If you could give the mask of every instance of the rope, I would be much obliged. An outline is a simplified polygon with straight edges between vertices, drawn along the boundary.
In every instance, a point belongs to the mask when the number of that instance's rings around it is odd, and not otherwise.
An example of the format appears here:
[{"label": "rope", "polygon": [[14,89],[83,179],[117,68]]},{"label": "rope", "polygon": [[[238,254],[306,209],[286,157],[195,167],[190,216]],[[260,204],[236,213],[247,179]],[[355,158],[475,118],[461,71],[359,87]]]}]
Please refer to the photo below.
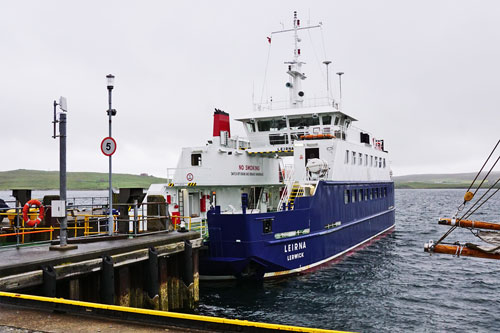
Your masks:
[{"label": "rope", "polygon": [[473,194],[475,195],[486,179],[489,175],[500,159],[500,155],[496,160],[495,162],[483,179],[480,184],[476,189]]},{"label": "rope", "polygon": [[[474,208],[484,197],[500,180],[499,178],[466,212],[461,217],[457,219],[457,224],[449,229],[435,244],[439,244],[443,240],[452,232],[456,229],[462,219],[466,219],[472,215],[476,211],[494,195],[500,190],[500,188],[498,189],[478,206],[475,210]],[[484,163],[472,182],[466,192],[467,192],[471,189],[473,185],[493,154],[500,143],[500,140],[498,140],[495,146]],[[474,196],[481,187],[489,175],[500,159],[500,155],[490,169],[472,195]],[[463,209],[467,201],[464,201],[458,208],[455,214],[455,218]],[[471,212],[472,208],[474,210]]]},{"label": "rope", "polygon": [[[498,140],[495,146],[486,160],[480,170],[476,175],[474,179],[469,187],[466,192],[468,192],[472,187],[474,183],[477,179],[483,169],[494,152],[499,144],[500,144],[500,140]],[[497,160],[498,162],[498,159]]]},{"label": "rope", "polygon": [[[495,191],[485,200],[475,209],[466,216],[465,216],[474,206],[471,207],[464,215],[461,219],[467,219],[476,211],[485,203],[492,197],[500,190],[500,188],[499,188]],[[486,191],[483,195],[478,201],[482,199],[492,188],[494,186],[500,181],[500,177],[491,188]]]},{"label": "rope", "polygon": [[457,228],[457,225],[456,225],[452,227],[434,244],[437,245],[443,240],[453,231]]},{"label": "rope", "polygon": [[500,177],[474,204],[474,205],[470,207],[468,211],[461,217],[457,219],[456,224],[456,225],[450,228],[435,244],[437,245],[459,226],[461,220],[466,219],[467,219],[475,212],[485,203],[498,192],[500,191],[500,187],[495,191],[476,208],[471,212],[471,208],[472,210],[484,197],[496,184],[500,182]]}]

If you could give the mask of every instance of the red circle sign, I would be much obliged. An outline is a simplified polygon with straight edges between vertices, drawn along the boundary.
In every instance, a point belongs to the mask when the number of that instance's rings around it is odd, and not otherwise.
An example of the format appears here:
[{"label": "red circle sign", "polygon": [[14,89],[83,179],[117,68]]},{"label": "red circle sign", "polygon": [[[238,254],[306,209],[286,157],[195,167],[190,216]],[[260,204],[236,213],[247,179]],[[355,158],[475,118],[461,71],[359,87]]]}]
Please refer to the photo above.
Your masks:
[{"label": "red circle sign", "polygon": [[101,150],[104,155],[109,156],[113,155],[115,153],[117,145],[115,140],[111,137],[107,137],[103,139],[101,143]]},{"label": "red circle sign", "polygon": [[188,181],[192,181],[194,178],[193,174],[192,173],[188,173],[186,176],[186,178]]}]

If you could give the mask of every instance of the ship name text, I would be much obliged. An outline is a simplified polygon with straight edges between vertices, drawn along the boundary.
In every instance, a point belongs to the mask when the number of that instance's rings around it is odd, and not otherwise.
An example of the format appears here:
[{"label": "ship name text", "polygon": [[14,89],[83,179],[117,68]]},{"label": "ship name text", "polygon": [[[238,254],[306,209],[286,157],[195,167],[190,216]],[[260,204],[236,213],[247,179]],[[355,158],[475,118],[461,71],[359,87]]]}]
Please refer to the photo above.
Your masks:
[{"label": "ship name text", "polygon": [[[288,253],[306,249],[306,243],[304,240],[303,242],[299,242],[287,244],[284,245],[284,253]],[[300,253],[296,253],[287,255],[287,261],[296,260],[294,259],[304,258],[304,252],[298,252]]]}]

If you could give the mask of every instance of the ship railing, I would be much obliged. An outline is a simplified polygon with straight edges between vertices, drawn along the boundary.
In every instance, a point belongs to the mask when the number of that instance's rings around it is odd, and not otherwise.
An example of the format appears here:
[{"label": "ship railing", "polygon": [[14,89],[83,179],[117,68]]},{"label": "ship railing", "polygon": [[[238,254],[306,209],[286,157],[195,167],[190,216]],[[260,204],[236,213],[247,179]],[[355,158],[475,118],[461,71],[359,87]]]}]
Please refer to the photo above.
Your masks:
[{"label": "ship railing", "polygon": [[250,142],[248,139],[240,138],[239,136],[236,136],[228,138],[227,143],[224,145],[221,144],[221,146],[228,148],[234,149],[245,150],[250,148]]},{"label": "ship railing", "polygon": [[286,184],[283,191],[277,208],[278,212],[283,210],[287,207],[291,192],[295,181],[294,178],[295,170],[293,165],[287,164],[284,169],[285,175],[284,180],[284,184]]},{"label": "ship railing", "polygon": [[288,147],[293,150],[294,141],[307,139],[307,135],[331,135],[335,137],[335,139],[346,140],[347,136],[347,130],[345,126],[337,125],[313,125],[309,126],[301,126],[288,129],[284,129],[277,131],[270,131],[254,133],[251,134],[252,149],[255,151],[266,150],[276,150],[277,148]]},{"label": "ship railing", "polygon": [[275,110],[288,109],[298,107],[320,107],[329,106],[334,108],[338,110],[339,106],[337,102],[333,99],[326,97],[320,97],[318,98],[309,98],[303,100],[300,106],[291,103],[290,100],[271,101],[266,103],[254,104],[254,109],[257,111],[271,110]]}]

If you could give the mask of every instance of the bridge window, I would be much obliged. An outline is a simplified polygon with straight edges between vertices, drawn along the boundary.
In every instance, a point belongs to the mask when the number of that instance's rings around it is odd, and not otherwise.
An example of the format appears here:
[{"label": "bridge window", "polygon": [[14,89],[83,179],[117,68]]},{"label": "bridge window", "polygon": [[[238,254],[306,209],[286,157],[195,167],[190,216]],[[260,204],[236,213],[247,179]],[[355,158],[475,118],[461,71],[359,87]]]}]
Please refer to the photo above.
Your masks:
[{"label": "bridge window", "polygon": [[259,132],[273,131],[277,131],[282,130],[287,128],[286,121],[286,119],[278,118],[280,119],[260,120],[258,122],[258,126]]},{"label": "bridge window", "polygon": [[350,151],[348,150],[346,150],[345,160],[345,164],[348,164],[349,162]]},{"label": "bridge window", "polygon": [[255,122],[247,122],[246,124],[245,122],[248,132],[252,133],[255,132]]},{"label": "bridge window", "polygon": [[365,154],[365,166],[368,166],[368,154]]},{"label": "bridge window", "polygon": [[359,165],[362,165],[363,162],[362,161],[363,154],[361,153],[360,152],[358,158],[359,156]]},{"label": "bridge window", "polygon": [[334,124],[335,126],[339,125],[340,119],[340,117],[336,116],[335,117]]},{"label": "bridge window", "polygon": [[356,163],[356,152],[353,151],[352,154],[352,164],[355,165]]},{"label": "bridge window", "polygon": [[330,115],[326,116],[322,116],[322,121],[323,125],[331,125],[332,116],[328,116]]},{"label": "bridge window", "polygon": [[293,118],[289,119],[290,127],[292,130],[297,129],[301,129],[312,126],[317,125],[319,125],[319,117],[315,117],[313,118],[312,116],[310,117]]}]

